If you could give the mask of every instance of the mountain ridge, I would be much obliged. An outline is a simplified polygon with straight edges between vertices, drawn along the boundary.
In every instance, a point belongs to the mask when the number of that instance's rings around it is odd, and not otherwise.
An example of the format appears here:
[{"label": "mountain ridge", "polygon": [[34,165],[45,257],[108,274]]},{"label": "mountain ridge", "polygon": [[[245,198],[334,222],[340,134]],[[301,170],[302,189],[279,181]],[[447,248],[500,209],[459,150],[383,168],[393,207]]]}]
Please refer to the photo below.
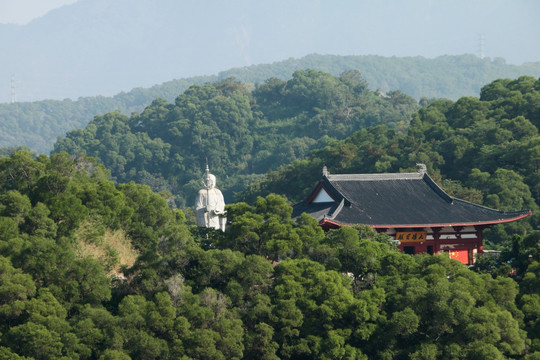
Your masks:
[{"label": "mountain ridge", "polygon": [[148,88],[137,87],[127,92],[120,92],[111,97],[98,96],[88,97],[80,97],[76,100],[46,100],[35,102],[6,103],[0,105],[0,148],[24,145],[37,152],[48,154],[57,138],[76,128],[84,128],[94,117],[117,110],[129,116],[132,112],[140,112],[159,96],[170,103],[191,85],[223,80],[231,77],[244,82],[260,84],[271,78],[289,80],[295,71],[310,68],[330,73],[335,76],[349,70],[358,70],[367,82],[370,89],[385,92],[399,90],[418,100],[423,97],[432,98],[447,98],[455,100],[462,96],[478,96],[483,85],[499,78],[516,78],[523,75],[540,77],[540,62],[519,66],[508,64],[502,59],[481,59],[473,55],[451,56],[443,56],[432,59],[421,57],[388,58],[374,55],[356,56],[322,55],[313,54],[298,58],[291,58],[273,63],[234,68],[212,75],[170,80]]},{"label": "mountain ridge", "polygon": [[[506,5],[490,12],[492,17],[523,15],[518,26],[502,30],[491,20],[479,19],[475,14],[483,9],[481,2],[453,7],[440,5],[422,6],[422,1],[413,6],[403,6],[394,0],[376,6],[348,0],[338,6],[326,1],[299,0],[293,3],[281,0],[268,4],[251,2],[247,0],[215,1],[136,0],[128,1],[80,0],[72,4],[55,9],[25,25],[0,25],[0,39],[3,45],[3,55],[0,60],[0,102],[8,102],[11,98],[10,86],[12,74],[15,78],[16,96],[20,102],[47,99],[74,99],[87,96],[109,96],[138,87],[147,87],[174,79],[205,75],[215,75],[226,69],[271,63],[291,58],[301,58],[309,54],[334,54],[344,56],[365,56],[375,54],[385,57],[422,55],[430,60],[446,54],[464,54],[476,51],[465,44],[468,34],[477,34],[480,26],[494,42],[490,43],[488,55],[494,59],[502,54],[516,64],[528,59],[536,61],[540,57],[529,53],[530,46],[523,47],[524,38],[531,38],[529,44],[534,42],[534,29],[528,14],[536,10]],[[447,20],[458,15],[465,28],[457,29]],[[446,39],[445,44],[434,42],[435,32]]]}]

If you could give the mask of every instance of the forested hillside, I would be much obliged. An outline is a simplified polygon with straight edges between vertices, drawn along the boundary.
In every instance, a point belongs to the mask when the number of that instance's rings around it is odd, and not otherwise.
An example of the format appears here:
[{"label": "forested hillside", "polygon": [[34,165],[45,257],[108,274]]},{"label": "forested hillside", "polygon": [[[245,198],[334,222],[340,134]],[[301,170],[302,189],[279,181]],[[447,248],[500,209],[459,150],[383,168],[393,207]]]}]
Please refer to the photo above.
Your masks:
[{"label": "forested hillside", "polygon": [[326,147],[312,151],[306,159],[284,165],[275,171],[271,171],[264,180],[250,185],[237,199],[252,201],[256,196],[271,193],[283,194],[293,202],[303,200],[320,177],[322,166],[326,165],[331,173],[363,173],[413,171],[416,163],[426,163],[430,175],[447,191],[456,197],[502,210],[531,209],[535,215],[524,221],[503,226],[499,225],[485,235],[495,243],[509,242],[514,234],[523,234],[538,227],[540,219],[538,208],[540,201],[540,138],[538,131],[540,124],[540,80],[530,77],[521,77],[515,80],[505,79],[497,80],[483,87],[479,98],[464,97],[454,102],[450,100],[434,100],[424,105],[414,117],[406,131],[400,132],[386,126],[376,126],[362,130],[343,140],[332,140]]},{"label": "forested hillside", "polygon": [[280,165],[304,158],[308,151],[323,147],[332,138],[343,139],[358,130],[376,124],[384,124],[397,129],[405,129],[412,115],[419,108],[415,100],[398,91],[389,92],[385,95],[369,90],[365,79],[356,71],[345,72],[338,77],[314,70],[296,71],[289,81],[272,78],[252,90],[248,84],[229,79],[215,83],[193,86],[177,97],[173,105],[162,99],[157,99],[141,113],[129,117],[117,112],[96,117],[85,129],[71,131],[55,144],[55,152],[65,151],[71,154],[82,153],[94,157],[104,164],[117,182],[133,181],[149,185],[156,191],[168,191],[177,196],[177,203],[181,206],[191,203],[201,184],[200,179],[207,160],[213,173],[218,176],[218,186],[225,191],[226,201],[232,201],[232,191],[240,191],[255,178]]},{"label": "forested hillside", "polygon": [[147,89],[139,88],[111,97],[82,97],[77,100],[47,100],[28,103],[0,104],[0,147],[8,147],[24,145],[39,153],[49,153],[57,137],[71,130],[84,127],[92,120],[94,116],[117,110],[128,116],[133,112],[140,112],[159,96],[170,103],[191,85],[219,81],[232,77],[247,83],[262,84],[266,80],[273,77],[283,80],[290,80],[293,73],[298,70],[314,69],[338,76],[345,71],[358,70],[367,82],[371,90],[379,90],[384,93],[398,90],[418,100],[423,97],[457,99],[462,96],[478,96],[481,87],[497,78],[516,78],[522,75],[540,77],[540,63],[530,63],[519,66],[506,64],[503,59],[481,59],[472,55],[446,56],[430,59],[420,57],[402,58],[374,56],[351,56],[309,55],[299,59],[290,59],[270,64],[265,64],[227,70],[215,75],[173,80]]},{"label": "forested hillside", "polygon": [[[415,100],[398,91],[382,94],[368,89],[365,79],[355,70],[336,76],[314,70],[296,71],[289,81],[273,78],[254,88],[233,79],[190,87],[172,103],[158,98],[140,114],[128,116],[115,112],[96,117],[85,129],[72,131],[56,145],[56,154],[36,158],[23,150],[0,160],[0,359],[311,359],[537,359],[540,355],[540,241],[539,220],[540,78],[497,79],[483,87],[479,98]],[[500,258],[484,256],[470,269],[442,255],[402,255],[389,239],[362,225],[324,233],[313,218],[305,215],[293,222],[290,202],[302,199],[317,181],[325,164],[332,173],[357,173],[411,171],[417,161],[427,164],[429,174],[451,195],[499,209],[532,209],[533,217],[485,231],[487,245],[502,250]],[[189,208],[207,158],[220,186],[241,192],[236,203],[228,200],[229,227],[226,233],[195,227]],[[171,209],[172,193],[185,211]],[[111,182],[108,172],[98,161],[106,164],[117,183]],[[160,194],[130,180],[152,185]]]},{"label": "forested hillside", "polygon": [[[418,162],[427,164],[429,172],[451,195],[502,210],[537,209],[540,202],[540,179],[538,172],[540,138],[538,134],[540,97],[538,82],[534,77],[521,77],[515,80],[499,79],[483,87],[479,98],[463,97],[456,101],[422,99],[419,112],[415,101],[401,92],[390,92],[383,96],[368,89],[366,81],[356,71],[346,72],[339,77],[313,70],[296,71],[291,80],[285,81],[273,78],[251,91],[246,84],[230,79],[211,84],[193,86],[176,98],[174,106],[159,98],[141,113],[128,117],[117,112],[96,117],[86,129],[72,131],[55,145],[55,152],[82,153],[94,157],[104,164],[117,182],[133,181],[151,186],[155,191],[167,191],[176,196],[177,206],[190,206],[200,186],[201,174],[207,160],[213,173],[218,176],[218,186],[224,190],[227,202],[233,201],[233,192],[242,192],[236,199],[254,201],[256,196],[276,193],[284,195],[292,202],[302,200],[319,177],[322,166],[326,165],[331,173],[397,172],[413,168]],[[539,214],[523,222],[497,226],[486,235],[495,245],[510,240],[514,232],[524,234],[538,225]],[[264,180],[262,175],[271,170]]]},{"label": "forested hillside", "polygon": [[[258,198],[255,202],[230,204],[228,208],[231,224],[228,233],[208,231],[185,224],[182,211],[169,209],[166,197],[151,192],[149,187],[132,183],[115,185],[107,179],[106,170],[91,159],[61,153],[34,159],[29,152],[19,152],[0,160],[0,359],[23,359],[337,359],[537,359],[540,353],[538,312],[540,308],[540,252],[538,231],[524,238],[516,237],[511,251],[505,252],[502,265],[483,261],[476,272],[443,256],[412,256],[400,253],[384,235],[376,235],[368,227],[344,228],[325,235],[314,219],[306,216],[293,223],[290,206],[277,194]],[[516,269],[516,280],[509,278],[510,263]],[[121,242],[125,251],[119,252]]]},{"label": "forested hillside", "polygon": [[115,110],[128,114],[141,111],[150,104],[152,100],[158,97],[169,98],[175,96],[194,84],[200,84],[216,80],[215,76],[209,76],[178,80],[164,84],[158,85],[148,89],[137,88],[125,93],[120,93],[112,97],[97,96],[93,97],[81,97],[76,100],[65,99],[61,101],[57,100],[47,100],[32,102],[18,102],[7,104],[0,104],[0,148],[24,146],[39,153],[48,154],[51,150],[58,137],[71,130],[84,127],[97,115],[102,115]]},{"label": "forested hillside", "polygon": [[463,96],[478,96],[482,86],[499,78],[516,78],[524,75],[540,77],[540,62],[528,63],[519,66],[508,64],[501,58],[480,58],[473,55],[445,56],[430,59],[419,56],[415,57],[386,57],[373,55],[355,56],[320,55],[313,54],[299,59],[290,59],[278,62],[233,69],[219,73],[220,78],[233,77],[246,82],[260,83],[271,77],[276,77],[286,81],[294,71],[310,68],[329,73],[336,76],[345,71],[352,70],[358,70],[366,80],[372,90],[378,89],[383,92],[398,90],[417,99],[424,97],[432,98],[446,98],[456,100]]}]

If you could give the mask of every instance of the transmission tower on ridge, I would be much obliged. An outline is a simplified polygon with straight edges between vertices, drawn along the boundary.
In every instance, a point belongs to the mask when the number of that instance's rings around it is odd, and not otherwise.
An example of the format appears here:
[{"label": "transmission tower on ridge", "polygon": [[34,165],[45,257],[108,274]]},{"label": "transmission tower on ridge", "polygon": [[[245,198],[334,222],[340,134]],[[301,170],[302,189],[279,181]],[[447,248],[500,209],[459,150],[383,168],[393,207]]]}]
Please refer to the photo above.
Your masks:
[{"label": "transmission tower on ridge", "polygon": [[11,103],[15,103],[16,101],[16,90],[15,77],[12,73],[11,78]]},{"label": "transmission tower on ridge", "polygon": [[485,35],[483,34],[479,34],[478,44],[479,48],[479,56],[482,60],[485,56]]}]

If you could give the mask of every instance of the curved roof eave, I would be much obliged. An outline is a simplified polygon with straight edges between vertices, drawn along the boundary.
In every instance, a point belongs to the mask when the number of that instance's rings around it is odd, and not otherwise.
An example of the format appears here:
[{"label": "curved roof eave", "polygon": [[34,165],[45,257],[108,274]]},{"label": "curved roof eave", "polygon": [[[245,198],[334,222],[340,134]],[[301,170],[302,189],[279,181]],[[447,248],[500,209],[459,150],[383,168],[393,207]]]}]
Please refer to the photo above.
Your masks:
[{"label": "curved roof eave", "polygon": [[522,215],[510,218],[488,221],[469,222],[453,223],[443,223],[421,224],[385,224],[369,225],[373,228],[411,228],[434,227],[441,227],[464,226],[492,225],[507,223],[519,220],[532,215],[532,212],[528,212],[523,214]]}]

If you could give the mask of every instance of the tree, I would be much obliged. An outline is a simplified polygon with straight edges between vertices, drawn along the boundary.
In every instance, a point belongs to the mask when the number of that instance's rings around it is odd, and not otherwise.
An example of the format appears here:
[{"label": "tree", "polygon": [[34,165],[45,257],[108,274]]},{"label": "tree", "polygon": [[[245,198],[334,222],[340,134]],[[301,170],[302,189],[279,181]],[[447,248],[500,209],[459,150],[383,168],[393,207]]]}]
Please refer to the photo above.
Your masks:
[{"label": "tree", "polygon": [[5,333],[7,329],[11,324],[16,323],[17,318],[21,315],[25,308],[25,302],[36,294],[36,288],[30,275],[24,273],[19,269],[14,268],[8,258],[0,256],[0,316],[2,319],[1,333]]},{"label": "tree", "polygon": [[[391,354],[395,357],[432,358],[445,358],[455,356],[466,358],[491,354],[496,358],[503,358],[507,356],[521,356],[525,350],[525,334],[519,327],[519,313],[514,304],[518,284],[508,279],[495,280],[490,276],[475,274],[458,263],[441,256],[414,256],[415,265],[408,271],[396,273],[388,276],[380,276],[377,284],[386,291],[386,300],[382,310],[390,321],[382,322],[374,337],[380,341],[376,347],[370,347],[369,353],[378,353],[380,357]],[[399,254],[401,258],[407,255]]]},{"label": "tree", "polygon": [[321,265],[309,260],[299,260],[287,259],[279,264],[275,269],[276,279],[273,289],[273,300],[272,321],[277,332],[276,337],[280,346],[278,354],[281,358],[307,357],[326,358],[346,357],[354,354],[359,357],[363,353],[352,345],[352,329],[363,327],[373,320],[365,309],[367,304],[364,299],[354,298],[350,286],[350,280],[346,276],[333,271],[328,271]]},{"label": "tree", "polygon": [[27,151],[18,151],[9,158],[0,158],[0,174],[1,186],[4,191],[13,190],[19,191],[23,194],[29,195],[34,189],[37,184],[37,181],[42,174],[45,167],[43,163],[34,160],[32,154]]},{"label": "tree", "polygon": [[281,196],[270,194],[265,198],[259,197],[252,208],[243,203],[226,208],[231,209],[229,214],[232,220],[229,230],[219,247],[229,247],[233,249],[242,251],[248,254],[255,254],[262,255],[274,260],[291,256],[298,256],[302,251],[302,246],[298,233],[295,232],[293,222],[291,218],[292,209]]}]

